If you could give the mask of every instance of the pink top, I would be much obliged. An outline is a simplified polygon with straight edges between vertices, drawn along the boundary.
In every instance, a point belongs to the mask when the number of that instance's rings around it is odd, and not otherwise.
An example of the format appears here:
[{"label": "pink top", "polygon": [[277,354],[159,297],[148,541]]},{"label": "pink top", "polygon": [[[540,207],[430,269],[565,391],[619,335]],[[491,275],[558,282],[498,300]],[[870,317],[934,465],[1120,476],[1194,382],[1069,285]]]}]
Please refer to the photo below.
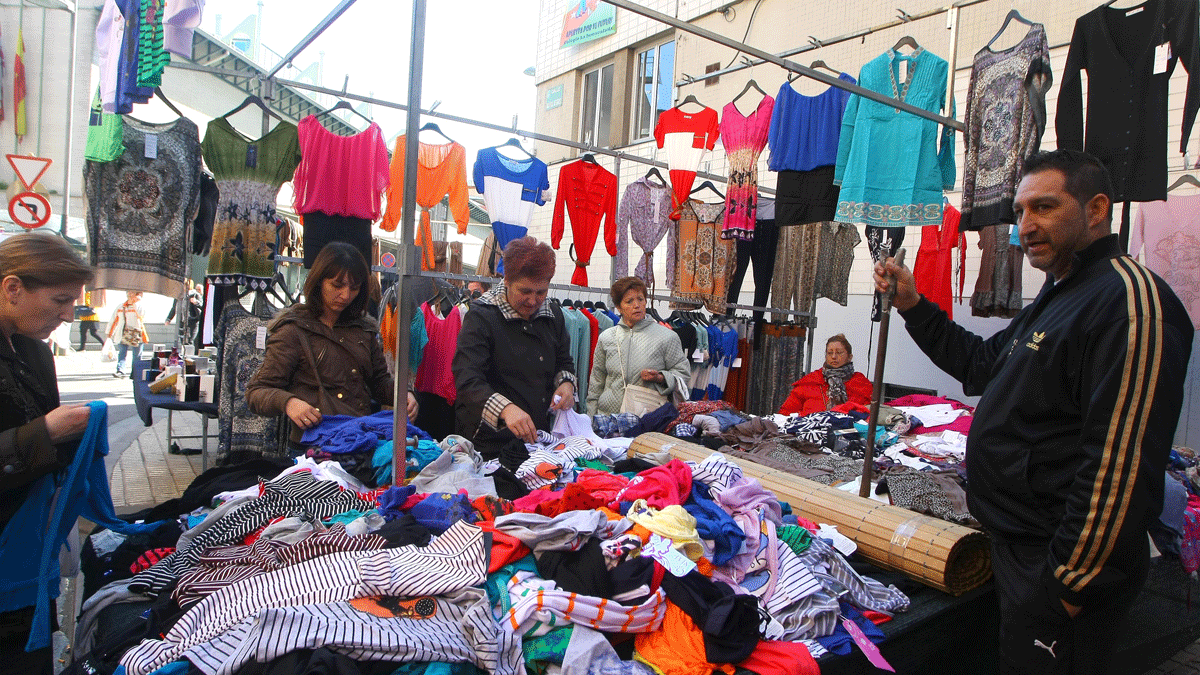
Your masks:
[{"label": "pink top", "polygon": [[445,318],[439,318],[427,302],[420,305],[424,316],[428,342],[418,370],[415,382],[415,390],[432,393],[442,397],[451,405],[456,401],[456,388],[451,366],[462,324],[461,312],[456,305]]},{"label": "pink top", "polygon": [[766,146],[775,99],[765,95],[749,116],[743,115],[732,101],[724,106],[720,123],[720,137],[726,152],[729,176],[726,194],[726,211],[722,226],[722,238],[753,239],[757,212],[757,167],[760,154]]},{"label": "pink top", "polygon": [[298,131],[302,158],[294,174],[294,207],[297,213],[303,214],[318,211],[328,214],[376,220],[381,214],[381,195],[388,185],[389,160],[381,129],[374,122],[365,130],[353,136],[341,136],[327,130],[315,116],[310,115],[299,122]]},{"label": "pink top", "polygon": [[1129,253],[1135,256],[1144,249],[1144,264],[1167,282],[1186,308],[1195,328],[1200,330],[1200,195],[1169,195],[1167,200],[1140,203],[1131,234]]}]

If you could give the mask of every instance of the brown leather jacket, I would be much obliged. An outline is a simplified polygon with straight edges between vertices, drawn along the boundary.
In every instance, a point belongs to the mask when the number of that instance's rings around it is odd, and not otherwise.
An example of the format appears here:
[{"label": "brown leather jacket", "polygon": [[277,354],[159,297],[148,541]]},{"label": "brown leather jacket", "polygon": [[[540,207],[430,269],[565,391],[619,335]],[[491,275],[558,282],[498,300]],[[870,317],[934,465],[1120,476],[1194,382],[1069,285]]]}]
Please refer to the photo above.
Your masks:
[{"label": "brown leather jacket", "polygon": [[[285,310],[269,324],[264,362],[247,387],[246,397],[252,412],[267,415],[284,415],[287,401],[294,396],[320,409],[323,415],[342,415],[361,416],[371,414],[371,399],[390,406],[393,399],[393,380],[387,369],[379,341],[377,325],[368,317],[341,322],[330,328],[313,316],[302,303]],[[309,344],[315,364],[310,361],[304,342]],[[319,394],[318,376],[325,390],[324,397]]]}]

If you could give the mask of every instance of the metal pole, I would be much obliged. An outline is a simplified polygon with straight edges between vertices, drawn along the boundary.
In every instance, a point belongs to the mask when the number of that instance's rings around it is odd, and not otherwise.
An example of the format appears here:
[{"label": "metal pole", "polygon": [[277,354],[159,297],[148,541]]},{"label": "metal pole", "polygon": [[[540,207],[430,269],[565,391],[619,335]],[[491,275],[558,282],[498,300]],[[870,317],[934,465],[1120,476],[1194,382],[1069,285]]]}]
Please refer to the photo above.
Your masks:
[{"label": "metal pole", "polygon": [[887,95],[845,82],[838,78],[779,57],[762,50],[705,29],[693,25],[657,11],[651,10],[628,0],[604,0],[605,2],[674,27],[680,30],[746,53],[789,70],[852,93],[961,131],[965,128],[962,123],[947,117],[933,113]]},{"label": "metal pole", "polygon": [[947,27],[951,33],[950,38],[946,100],[944,110],[949,111],[953,109],[952,105],[954,101],[959,35],[959,7],[955,6],[950,9],[947,18]]},{"label": "metal pole", "polygon": [[397,306],[397,337],[394,382],[393,479],[393,485],[403,484],[406,468],[408,371],[409,327],[411,319],[404,293],[406,276],[409,272],[410,259],[414,242],[417,192],[420,110],[423,64],[423,46],[425,35],[426,0],[414,0],[413,5],[410,56],[410,65],[405,143],[405,179],[398,263],[400,275],[396,284]]},{"label": "metal pole", "polygon": [[[306,48],[349,8],[357,0],[343,0],[325,17],[278,62],[264,75],[268,79],[274,77],[280,70],[290,64],[297,55]],[[261,24],[261,8],[262,4],[260,1],[260,19],[259,23]],[[258,30],[261,31],[261,25]]]},{"label": "metal pole", "polygon": [[71,160],[73,156],[73,138],[75,95],[76,91],[75,82],[75,62],[77,54],[78,42],[77,17],[78,4],[70,14],[71,43],[67,77],[68,95],[67,99],[68,107],[65,146],[65,154],[63,162],[63,173],[62,218],[60,231],[63,236],[67,236],[69,214],[71,186],[72,181]]},{"label": "metal pole", "polygon": [[[884,372],[891,313],[891,303],[895,293],[895,278],[889,275],[889,290],[881,299],[881,311],[878,352],[876,360],[872,394],[859,495],[869,499],[873,474],[873,466],[876,430],[883,387]],[[902,267],[906,251],[901,247],[895,257],[895,263]]]},{"label": "metal pole", "polygon": [[[621,156],[614,156],[614,163],[613,174],[617,177],[619,186],[621,179]],[[610,283],[617,281],[615,264],[613,264],[614,260],[610,258]]]}]

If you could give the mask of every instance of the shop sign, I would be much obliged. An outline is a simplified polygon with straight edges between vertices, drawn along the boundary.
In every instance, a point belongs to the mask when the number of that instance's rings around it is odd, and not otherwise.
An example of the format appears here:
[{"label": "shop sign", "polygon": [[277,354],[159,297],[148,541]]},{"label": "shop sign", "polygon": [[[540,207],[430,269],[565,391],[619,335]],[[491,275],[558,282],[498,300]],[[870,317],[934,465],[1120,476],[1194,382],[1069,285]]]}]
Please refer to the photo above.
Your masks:
[{"label": "shop sign", "polygon": [[564,86],[560,84],[547,90],[545,108],[547,111],[555,109],[561,106],[563,102]]},{"label": "shop sign", "polygon": [[585,43],[603,37],[614,34],[616,30],[615,22],[616,10],[615,6],[595,0],[573,0],[571,8],[564,16],[560,42],[560,47],[566,47]]}]

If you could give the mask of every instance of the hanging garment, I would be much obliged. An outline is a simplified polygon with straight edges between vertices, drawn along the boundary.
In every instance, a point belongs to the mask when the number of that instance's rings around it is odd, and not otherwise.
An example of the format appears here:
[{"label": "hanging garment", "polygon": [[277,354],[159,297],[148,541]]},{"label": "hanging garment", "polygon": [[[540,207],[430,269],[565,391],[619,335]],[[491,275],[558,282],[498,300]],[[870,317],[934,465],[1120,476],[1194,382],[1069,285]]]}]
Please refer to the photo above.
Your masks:
[{"label": "hanging garment", "polygon": [[[769,198],[760,198],[756,214],[755,236],[751,241],[737,239],[736,250],[736,267],[730,279],[727,294],[727,303],[738,304],[739,296],[747,268],[752,262],[754,270],[754,306],[765,307],[768,302],[775,267],[779,230],[776,224],[776,201]],[[756,324],[764,316],[762,311],[753,311],[753,319]]]},{"label": "hanging garment", "polygon": [[705,107],[698,113],[686,113],[677,108],[671,108],[659,114],[653,134],[659,149],[666,148],[670,179],[673,191],[671,220],[680,220],[683,205],[688,201],[696,174],[706,151],[712,150],[720,134],[718,115],[712,108]]},{"label": "hanging garment", "polygon": [[495,233],[494,232],[485,239],[481,248],[479,258],[476,269],[477,274],[484,276],[499,276],[502,265],[502,248],[498,243]]},{"label": "hanging garment", "polygon": [[[770,152],[769,167],[771,171],[807,171],[824,166],[831,166],[836,163],[843,116],[851,93],[832,85],[817,96],[807,96],[795,90],[790,83],[786,82],[779,89],[772,115],[769,137]],[[843,72],[838,80],[855,85],[856,79]]]},{"label": "hanging garment", "polygon": [[[414,242],[423,248],[422,270],[430,271],[436,264],[429,211],[448,195],[450,207],[459,234],[465,234],[470,217],[466,182],[465,147],[452,141],[445,144],[419,143],[417,189],[416,203],[421,207],[419,228]],[[406,139],[403,135],[396,138],[391,165],[391,180],[387,192],[387,210],[380,225],[383,230],[393,232],[400,221],[403,208],[405,172]]]},{"label": "hanging garment", "polygon": [[922,236],[913,269],[917,291],[945,311],[953,319],[953,288],[952,251],[956,246],[965,258],[965,236],[959,232],[960,211],[952,206],[945,206],[943,220],[941,228],[931,225],[922,227]]},{"label": "hanging garment", "polygon": [[[547,165],[538,158],[514,159],[500,154],[497,148],[483,148],[478,154],[473,169],[473,179],[476,190],[484,196],[485,207],[490,218],[497,248],[502,251],[511,240],[525,236],[532,218],[534,206],[545,205],[545,193],[549,188]],[[503,272],[502,260],[498,260],[497,272]]]},{"label": "hanging garment", "polygon": [[[955,180],[954,129],[869,99],[851,95],[844,118],[834,181],[841,189],[836,220],[882,227],[900,228],[911,225],[940,224],[942,216],[942,192],[953,189]],[[946,108],[947,61],[919,47],[910,56],[891,49],[863,66],[859,77],[859,85],[934,113],[942,113]],[[949,102],[949,116],[954,117],[954,99]]]},{"label": "hanging garment", "polygon": [[1139,205],[1131,237],[1130,254],[1135,256],[1144,249],[1146,266],[1166,280],[1187,309],[1195,328],[1200,329],[1200,195],[1176,196],[1163,201],[1150,202]]},{"label": "hanging garment", "polygon": [[1038,150],[1046,124],[1045,96],[1053,81],[1048,45],[1044,27],[1041,23],[1033,25],[1018,44],[997,53],[987,46],[975,54],[967,97],[964,139],[965,160],[962,203],[962,230],[978,230],[989,225],[1014,222],[1012,203],[1024,161]]},{"label": "hanging garment", "polygon": [[826,221],[818,224],[818,252],[816,261],[813,288],[814,297],[825,297],[843,306],[847,306],[849,277],[854,258],[854,249],[861,240],[856,226],[852,224]]},{"label": "hanging garment", "polygon": [[217,450],[214,461],[216,466],[225,466],[264,456],[281,456],[286,435],[284,418],[256,415],[250,409],[245,394],[251,380],[262,364],[266,351],[257,347],[257,334],[260,328],[265,329],[270,319],[254,315],[235,303],[224,307],[213,337],[220,350],[217,379],[220,390],[218,397],[219,415]]},{"label": "hanging garment", "polygon": [[[138,49],[142,18],[140,0],[106,0],[96,31],[97,56],[100,69],[100,86],[102,106],[105,112],[124,114],[132,113],[133,103],[146,103],[153,93],[152,88],[137,87]],[[15,96],[20,104],[20,96]]]},{"label": "hanging garment", "polygon": [[298,214],[320,211],[326,214],[375,220],[380,217],[382,192],[388,187],[388,155],[380,127],[373,122],[367,129],[352,136],[342,136],[327,130],[313,114],[299,121],[298,134],[302,158],[296,168],[293,180],[294,194],[293,207]]},{"label": "hanging garment", "polygon": [[170,2],[166,2],[163,17],[163,45],[166,50],[189,60],[193,58],[193,40],[195,29],[200,26],[204,5],[204,0],[177,0]]},{"label": "hanging garment", "polygon": [[723,108],[720,126],[720,133],[727,157],[729,180],[726,192],[726,209],[723,225],[722,237],[743,240],[753,239],[754,234],[758,197],[758,158],[766,145],[775,99],[764,95],[755,109],[749,116],[743,115],[732,101]]},{"label": "hanging garment", "polygon": [[320,211],[315,211],[301,215],[303,250],[303,267],[310,269],[324,246],[333,242],[341,242],[351,244],[362,254],[365,261],[370,265],[376,262],[373,252],[371,229],[372,220],[353,216],[333,215]]},{"label": "hanging garment", "polygon": [[[616,218],[617,238],[614,265],[617,278],[628,276],[630,247],[629,238],[642,249],[642,254],[635,266],[633,274],[643,280],[652,290],[655,285],[653,252],[665,236],[667,240],[667,252],[676,250],[675,236],[676,232],[669,217],[671,209],[671,191],[669,186],[650,182],[648,178],[643,177],[628,185],[618,207]],[[675,256],[667,255],[666,266],[667,280],[674,279]]]},{"label": "hanging garment", "polygon": [[[906,232],[903,228],[880,227],[868,225],[866,229],[866,237],[872,262],[881,262],[890,257],[894,257],[902,245]],[[877,291],[874,294],[871,320],[877,323],[880,319],[882,310],[881,295]]]},{"label": "hanging garment", "polygon": [[[815,299],[813,294],[820,240],[820,223],[809,223],[780,228],[776,260],[776,271],[772,284],[772,306],[779,309],[790,309],[809,312]],[[793,315],[775,312],[772,317],[775,322],[792,321]],[[809,317],[799,316],[795,318],[800,325],[808,325]]]},{"label": "hanging garment", "polygon": [[[1099,158],[1113,176],[1114,202],[1165,200],[1166,194],[1168,107],[1168,84],[1177,62],[1181,61],[1189,76],[1184,104],[1179,151],[1185,153],[1200,103],[1200,77],[1192,77],[1200,67],[1200,46],[1197,39],[1197,5],[1184,0],[1148,0],[1138,10],[1101,5],[1076,20],[1057,100],[1056,129],[1058,148],[1081,149]],[[1080,72],[1088,71],[1086,136]]]},{"label": "hanging garment", "polygon": [[280,186],[291,180],[301,159],[297,126],[283,121],[259,139],[250,139],[238,132],[226,118],[220,117],[209,122],[201,148],[205,162],[217,181],[219,195],[211,241],[207,274],[214,283],[243,285],[249,283],[264,284],[274,277],[276,249],[276,203]]},{"label": "hanging garment", "polygon": [[982,250],[979,276],[970,302],[973,316],[1013,318],[1022,308],[1022,266],[1024,254],[1020,246],[1011,244],[1009,233],[1010,226],[1003,224],[985,227],[980,233],[979,246]]},{"label": "hanging garment", "polygon": [[92,161],[107,162],[119,158],[125,150],[123,139],[123,116],[105,112],[102,107],[99,92],[97,88],[90,110],[88,133],[85,149],[85,158]]},{"label": "hanging garment", "polygon": [[776,192],[776,221],[781,226],[787,226],[835,220],[841,188],[834,183],[835,169],[832,165],[805,171],[782,170],[778,176]]},{"label": "hanging garment", "polygon": [[136,81],[138,87],[152,88],[160,86],[162,82],[162,74],[171,57],[163,48],[163,22],[165,2],[158,0],[140,0],[140,11],[142,19],[138,37]]},{"label": "hanging garment", "polygon": [[[673,286],[673,295],[703,303],[710,312],[724,315],[728,280],[737,262],[733,242],[720,238],[720,229],[725,207],[724,203],[708,204],[691,199],[683,208],[679,224],[676,276]],[[672,306],[691,307],[674,302]]]},{"label": "hanging garment", "polygon": [[560,170],[551,231],[551,243],[556,250],[560,247],[565,227],[564,213],[570,217],[575,251],[573,259],[576,267],[570,283],[581,286],[588,286],[587,268],[603,219],[605,248],[610,256],[617,255],[615,223],[617,202],[617,177],[601,166],[580,160],[565,166]]},{"label": "hanging garment", "polygon": [[112,162],[86,162],[84,176],[88,207],[89,262],[96,268],[95,287],[135,290],[176,297],[183,293],[185,255],[189,245],[185,238],[187,224],[195,218],[199,207],[201,169],[198,130],[195,124],[186,118],[163,124],[147,124],[130,117],[125,119],[123,129],[124,153]]},{"label": "hanging garment", "polygon": [[461,315],[457,306],[452,307],[445,317],[440,317],[428,303],[423,303],[420,308],[424,318],[425,329],[428,335],[428,342],[417,373],[414,387],[417,391],[433,393],[445,399],[449,405],[453,405],[456,395],[451,364],[455,352],[462,323]]}]

